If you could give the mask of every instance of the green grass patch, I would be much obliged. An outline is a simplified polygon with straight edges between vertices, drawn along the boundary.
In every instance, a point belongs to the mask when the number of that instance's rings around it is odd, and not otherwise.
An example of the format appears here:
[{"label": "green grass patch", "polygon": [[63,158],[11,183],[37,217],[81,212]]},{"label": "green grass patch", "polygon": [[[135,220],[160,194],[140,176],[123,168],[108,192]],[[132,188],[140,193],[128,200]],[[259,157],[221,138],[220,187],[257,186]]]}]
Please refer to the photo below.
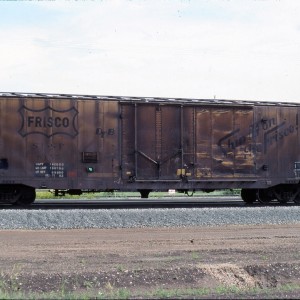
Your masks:
[{"label": "green grass patch", "polygon": [[24,293],[20,291],[7,291],[0,289],[0,299],[8,300],[9,299],[51,299],[68,299],[72,300],[87,299],[137,299],[175,299],[208,298],[213,297],[230,299],[233,296],[244,297],[251,296],[259,297],[262,299],[270,297],[280,299],[281,297],[281,293],[297,293],[300,289],[300,284],[288,284],[279,286],[275,288],[256,288],[244,289],[235,287],[221,286],[214,288],[198,287],[200,288],[175,288],[177,289],[159,288],[152,289],[143,292],[138,290],[123,288],[115,288],[108,282],[103,289],[97,289],[88,284],[88,289],[69,292],[62,286],[59,292],[39,293],[30,292],[28,293]]},{"label": "green grass patch", "polygon": [[[55,198],[60,199],[92,199],[115,198],[140,198],[140,192],[123,192],[119,191],[107,192],[85,193],[81,195],[72,195],[66,194],[65,196],[61,196],[55,197],[54,192],[47,190],[36,190],[36,199],[51,199]],[[226,190],[216,191],[209,193],[199,191],[195,192],[191,198],[196,197],[204,197],[211,196],[215,197],[226,196],[240,196],[240,189],[235,189],[233,190]],[[149,194],[149,198],[180,197],[185,197],[187,196],[183,193],[176,192],[175,194],[170,194],[166,191],[167,192],[152,192]]]}]

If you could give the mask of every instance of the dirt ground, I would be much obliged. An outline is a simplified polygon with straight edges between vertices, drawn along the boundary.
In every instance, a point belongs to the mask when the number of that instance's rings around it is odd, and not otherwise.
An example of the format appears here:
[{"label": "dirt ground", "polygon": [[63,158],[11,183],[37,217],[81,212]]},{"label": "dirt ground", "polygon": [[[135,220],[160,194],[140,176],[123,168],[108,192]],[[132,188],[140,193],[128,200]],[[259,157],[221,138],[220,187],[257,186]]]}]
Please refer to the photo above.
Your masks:
[{"label": "dirt ground", "polygon": [[[300,298],[300,224],[292,225],[202,227],[182,228],[98,229],[70,230],[44,230],[38,231],[4,230],[0,231],[1,250],[0,255],[0,290],[48,293],[52,291],[60,292],[62,288],[67,291],[79,291],[92,290],[107,293],[127,289],[129,298],[156,298],[175,297],[177,292],[181,298],[219,298],[229,297],[258,298],[291,297]],[[167,289],[171,294],[166,294]]]}]

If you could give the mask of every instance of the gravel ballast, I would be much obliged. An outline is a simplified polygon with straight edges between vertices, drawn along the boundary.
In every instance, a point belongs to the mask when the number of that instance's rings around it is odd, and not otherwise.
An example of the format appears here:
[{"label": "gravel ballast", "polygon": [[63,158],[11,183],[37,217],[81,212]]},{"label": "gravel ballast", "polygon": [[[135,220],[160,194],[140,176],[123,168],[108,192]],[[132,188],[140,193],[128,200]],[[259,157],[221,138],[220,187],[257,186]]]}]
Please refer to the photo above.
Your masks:
[{"label": "gravel ballast", "polygon": [[60,209],[46,210],[20,210],[2,209],[0,212],[0,229],[68,229],[91,228],[125,228],[148,227],[177,227],[200,226],[246,225],[261,225],[266,224],[275,225],[296,223],[300,223],[300,207],[294,206],[290,207],[256,207],[234,208],[191,208],[155,209],[86,209],[79,210],[77,209],[65,210]]}]

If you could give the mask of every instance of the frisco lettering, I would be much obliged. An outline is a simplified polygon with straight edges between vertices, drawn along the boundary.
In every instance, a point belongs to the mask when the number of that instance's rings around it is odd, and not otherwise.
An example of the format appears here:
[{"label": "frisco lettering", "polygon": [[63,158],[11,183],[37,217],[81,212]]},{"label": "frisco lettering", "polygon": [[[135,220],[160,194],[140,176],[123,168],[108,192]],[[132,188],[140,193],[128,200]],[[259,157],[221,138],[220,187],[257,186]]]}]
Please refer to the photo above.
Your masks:
[{"label": "frisco lettering", "polygon": [[70,120],[66,117],[60,118],[62,117],[46,117],[32,116],[28,116],[27,119],[27,126],[30,127],[51,128],[55,127],[58,128],[62,127],[66,128],[69,127],[70,123]]}]

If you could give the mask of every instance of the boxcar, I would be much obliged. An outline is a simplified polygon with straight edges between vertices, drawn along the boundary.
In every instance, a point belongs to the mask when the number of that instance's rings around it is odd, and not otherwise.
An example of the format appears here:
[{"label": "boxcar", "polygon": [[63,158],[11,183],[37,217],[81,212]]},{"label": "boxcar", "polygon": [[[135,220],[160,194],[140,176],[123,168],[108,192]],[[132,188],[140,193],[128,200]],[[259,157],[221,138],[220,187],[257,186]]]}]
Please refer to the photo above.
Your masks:
[{"label": "boxcar", "polygon": [[139,191],[142,197],[147,197],[152,190],[163,190],[174,189],[185,192],[197,190],[210,191],[217,189],[241,189],[241,196],[245,202],[252,203],[257,200],[264,203],[274,200],[284,203],[288,201],[300,202],[300,144],[298,125],[299,121],[300,105],[295,103],[186,99],[70,95],[49,94],[0,93],[0,199],[1,203],[29,204],[35,201],[35,189],[52,189],[57,194],[63,193],[78,194],[82,192],[115,190],[130,191]]}]

